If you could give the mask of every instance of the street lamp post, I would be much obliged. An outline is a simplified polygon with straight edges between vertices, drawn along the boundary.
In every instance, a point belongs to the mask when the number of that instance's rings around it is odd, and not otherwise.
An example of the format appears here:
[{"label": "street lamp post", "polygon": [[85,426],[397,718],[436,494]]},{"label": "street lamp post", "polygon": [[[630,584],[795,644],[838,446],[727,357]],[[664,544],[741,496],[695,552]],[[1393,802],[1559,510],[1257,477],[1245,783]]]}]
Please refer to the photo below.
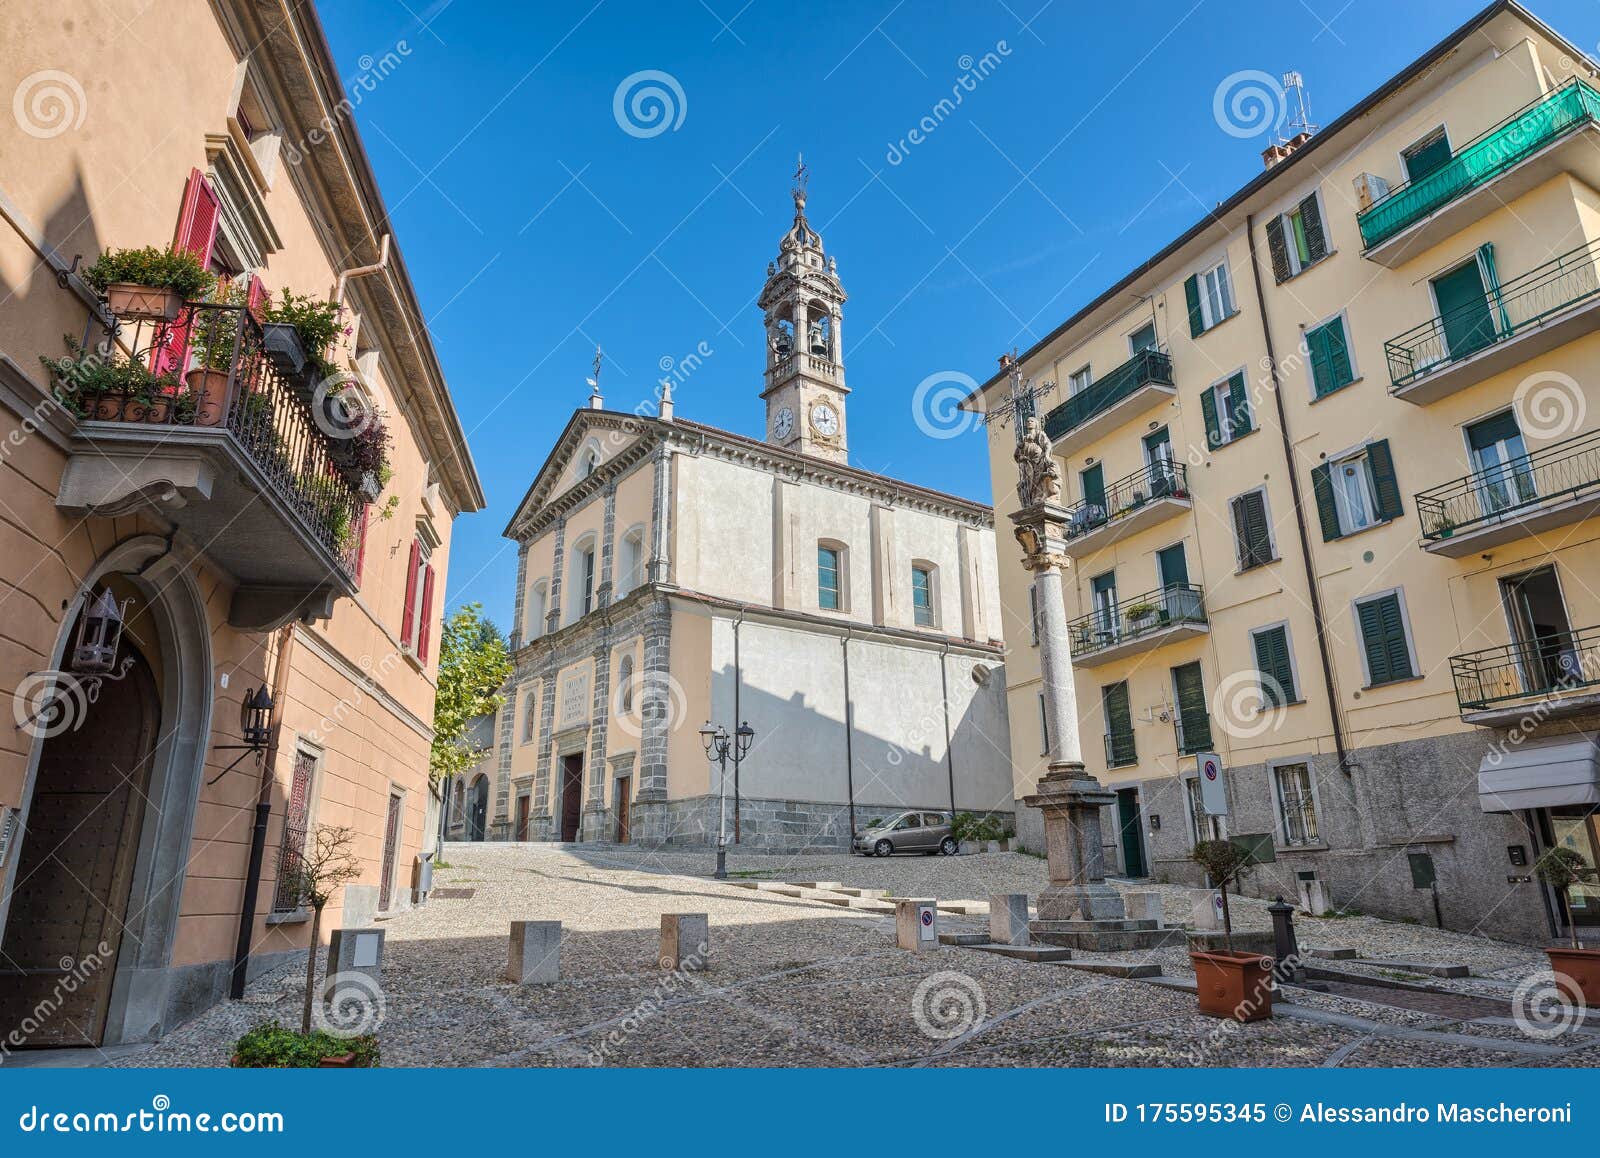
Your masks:
[{"label": "street lamp post", "polygon": [[747,722],[741,722],[735,732],[730,734],[725,727],[707,721],[699,733],[709,760],[719,766],[719,827],[716,867],[713,878],[720,880],[726,879],[727,815],[727,764],[730,754],[736,753],[740,760],[748,753],[756,733]]}]

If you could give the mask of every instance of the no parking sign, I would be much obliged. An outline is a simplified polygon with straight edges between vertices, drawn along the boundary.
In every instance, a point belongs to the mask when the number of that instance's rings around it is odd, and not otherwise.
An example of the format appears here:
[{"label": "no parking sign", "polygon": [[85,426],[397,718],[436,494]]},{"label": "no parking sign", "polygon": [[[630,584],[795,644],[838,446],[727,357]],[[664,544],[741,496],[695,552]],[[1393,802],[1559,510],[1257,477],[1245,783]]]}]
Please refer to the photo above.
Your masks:
[{"label": "no parking sign", "polygon": [[1225,816],[1229,813],[1225,778],[1219,756],[1213,752],[1202,752],[1197,755],[1201,804],[1207,816]]}]

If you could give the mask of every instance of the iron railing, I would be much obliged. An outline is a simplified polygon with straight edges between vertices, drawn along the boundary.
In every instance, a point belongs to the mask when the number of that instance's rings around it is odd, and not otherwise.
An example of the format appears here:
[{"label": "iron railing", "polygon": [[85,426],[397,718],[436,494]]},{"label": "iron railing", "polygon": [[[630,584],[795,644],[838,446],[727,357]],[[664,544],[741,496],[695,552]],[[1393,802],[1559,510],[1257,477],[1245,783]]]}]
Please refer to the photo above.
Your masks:
[{"label": "iron railing", "polygon": [[1556,695],[1600,685],[1600,626],[1550,633],[1530,641],[1520,641],[1451,657],[1451,667],[1459,708],[1464,712],[1522,700],[1544,699]]},{"label": "iron railing", "polygon": [[1417,494],[1414,500],[1425,541],[1443,541],[1460,532],[1500,522],[1589,493],[1600,492],[1600,431],[1594,431],[1511,459],[1506,462]]},{"label": "iron railing", "polygon": [[1124,517],[1143,507],[1147,502],[1166,497],[1187,498],[1189,494],[1185,463],[1171,461],[1158,461],[1106,486],[1102,502],[1093,502],[1086,499],[1069,508],[1067,535],[1069,541],[1098,529],[1114,519]]},{"label": "iron railing", "polygon": [[1201,587],[1189,584],[1172,584],[1155,591],[1098,607],[1092,612],[1068,623],[1071,652],[1075,656],[1082,656],[1159,632],[1184,623],[1203,624],[1207,623]]},{"label": "iron railing", "polygon": [[1600,242],[1593,242],[1562,255],[1486,293],[1482,301],[1457,308],[1385,342],[1385,352],[1393,391],[1400,391],[1423,376],[1493,346],[1538,328],[1553,316],[1587,300],[1600,297]]},{"label": "iron railing", "polygon": [[1489,182],[1555,140],[1600,120],[1600,93],[1576,78],[1540,97],[1453,152],[1451,159],[1438,169],[1418,179],[1397,186],[1357,216],[1364,246],[1369,249],[1383,242],[1462,195]]},{"label": "iron railing", "polygon": [[1043,422],[1046,433],[1052,439],[1059,438],[1143,387],[1150,384],[1173,385],[1172,363],[1169,353],[1157,348],[1146,348],[1050,411]]},{"label": "iron railing", "polygon": [[1104,735],[1106,765],[1109,769],[1137,765],[1135,736],[1130,732],[1111,732]]},{"label": "iron railing", "polygon": [[[262,328],[247,307],[225,304],[187,303],[176,322],[123,321],[118,328],[116,342],[161,378],[155,390],[80,391],[74,397],[82,420],[175,429],[224,431],[262,473],[273,491],[304,525],[305,530],[335,556],[348,578],[355,578],[359,548],[355,534],[363,503],[357,488],[337,469],[329,429],[337,429],[342,416],[332,409],[322,426],[313,417],[312,404],[325,404],[307,382],[293,383],[267,354]],[[95,352],[85,357],[125,356]]]},{"label": "iron railing", "polygon": [[1174,727],[1178,750],[1180,755],[1191,755],[1210,750],[1213,744],[1213,737],[1208,713],[1203,710],[1191,713],[1186,717],[1180,708],[1174,715]]}]

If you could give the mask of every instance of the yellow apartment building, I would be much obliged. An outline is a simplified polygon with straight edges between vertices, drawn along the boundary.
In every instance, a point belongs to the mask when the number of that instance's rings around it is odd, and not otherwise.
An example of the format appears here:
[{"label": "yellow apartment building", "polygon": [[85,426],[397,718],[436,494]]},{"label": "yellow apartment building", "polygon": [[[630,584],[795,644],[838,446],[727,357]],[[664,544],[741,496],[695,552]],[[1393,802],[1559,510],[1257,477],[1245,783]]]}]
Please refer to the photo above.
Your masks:
[{"label": "yellow apartment building", "polygon": [[[334,902],[326,929],[408,906],[415,860],[437,830],[428,773],[439,633],[453,518],[485,501],[382,199],[352,122],[353,107],[309,2],[163,3],[130,32],[118,10],[84,0],[0,11],[9,113],[0,122],[0,683],[15,709],[0,737],[0,1015],[5,1049],[150,1041],[227,994],[234,979],[306,949],[309,916],[278,880],[320,824],[353,827],[365,873]],[[229,290],[155,315],[103,298],[82,275],[103,251],[150,246],[189,251]],[[315,382],[273,341],[265,310],[287,290],[344,306],[327,373]],[[171,383],[154,393],[71,384],[40,361],[68,356],[63,334],[111,366],[159,369]],[[377,412],[388,427],[387,467],[353,474],[349,449]],[[362,424],[328,403],[330,381],[365,393]],[[374,74],[406,66],[403,41],[375,55]],[[257,889],[250,888],[257,819],[265,819]]]},{"label": "yellow apartment building", "polygon": [[[1530,940],[1549,937],[1562,919],[1529,868],[1543,847],[1565,843],[1595,863],[1600,847],[1600,769],[1595,741],[1600,709],[1600,378],[1600,83],[1588,56],[1515,3],[1494,3],[1331,124],[1276,140],[1255,179],[1019,356],[1021,377],[1055,387],[1038,406],[1062,475],[1070,522],[1067,610],[1087,766],[1119,796],[1102,818],[1113,873],[1199,882],[1187,853],[1202,834],[1269,837],[1277,860],[1259,867],[1247,888],[1367,912]],[[1013,549],[998,551],[1018,801],[1043,772],[1038,652],[1030,647],[1029,579]],[[1018,506],[1011,426],[989,430],[997,526]],[[1219,755],[1230,801],[1226,817],[1206,816],[1197,805],[1197,754]],[[1600,891],[1591,885],[1573,905],[1580,931],[1600,936]],[[1012,369],[1006,363],[968,404],[980,409],[1004,402]],[[1019,831],[1037,847],[1039,817],[1019,807]]]}]

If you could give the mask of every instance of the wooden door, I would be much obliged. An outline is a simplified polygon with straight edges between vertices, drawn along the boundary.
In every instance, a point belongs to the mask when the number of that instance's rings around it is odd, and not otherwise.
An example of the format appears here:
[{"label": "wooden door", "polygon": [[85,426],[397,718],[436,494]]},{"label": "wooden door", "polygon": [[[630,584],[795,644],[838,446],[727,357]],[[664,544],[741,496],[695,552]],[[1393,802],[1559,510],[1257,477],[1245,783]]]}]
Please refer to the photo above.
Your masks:
[{"label": "wooden door", "polygon": [[[23,1044],[27,1047],[97,1046],[101,1043],[125,920],[159,721],[159,702],[150,669],[136,652],[126,676],[103,681],[97,701],[86,706],[74,727],[44,740],[31,806],[21,841],[12,902],[0,957],[0,1026],[36,1025]],[[52,1015],[37,1019],[34,1010],[54,1006]]]},{"label": "wooden door", "polygon": [[391,907],[395,884],[403,797],[398,794],[391,794],[389,798],[382,863],[379,905],[380,910],[387,910]]},{"label": "wooden door", "polygon": [[629,843],[631,835],[631,776],[623,776],[616,779],[614,808],[615,812],[615,839],[617,843]]},{"label": "wooden door", "polygon": [[1120,842],[1122,846],[1124,870],[1127,877],[1137,879],[1146,875],[1140,816],[1140,809],[1137,790],[1119,790],[1118,795]]},{"label": "wooden door", "polygon": [[563,779],[561,840],[565,842],[575,842],[579,835],[582,797],[584,756],[581,752],[568,755],[563,758]]},{"label": "wooden door", "polygon": [[530,797],[526,795],[517,797],[515,831],[515,840],[519,842],[526,842],[529,838]]}]

